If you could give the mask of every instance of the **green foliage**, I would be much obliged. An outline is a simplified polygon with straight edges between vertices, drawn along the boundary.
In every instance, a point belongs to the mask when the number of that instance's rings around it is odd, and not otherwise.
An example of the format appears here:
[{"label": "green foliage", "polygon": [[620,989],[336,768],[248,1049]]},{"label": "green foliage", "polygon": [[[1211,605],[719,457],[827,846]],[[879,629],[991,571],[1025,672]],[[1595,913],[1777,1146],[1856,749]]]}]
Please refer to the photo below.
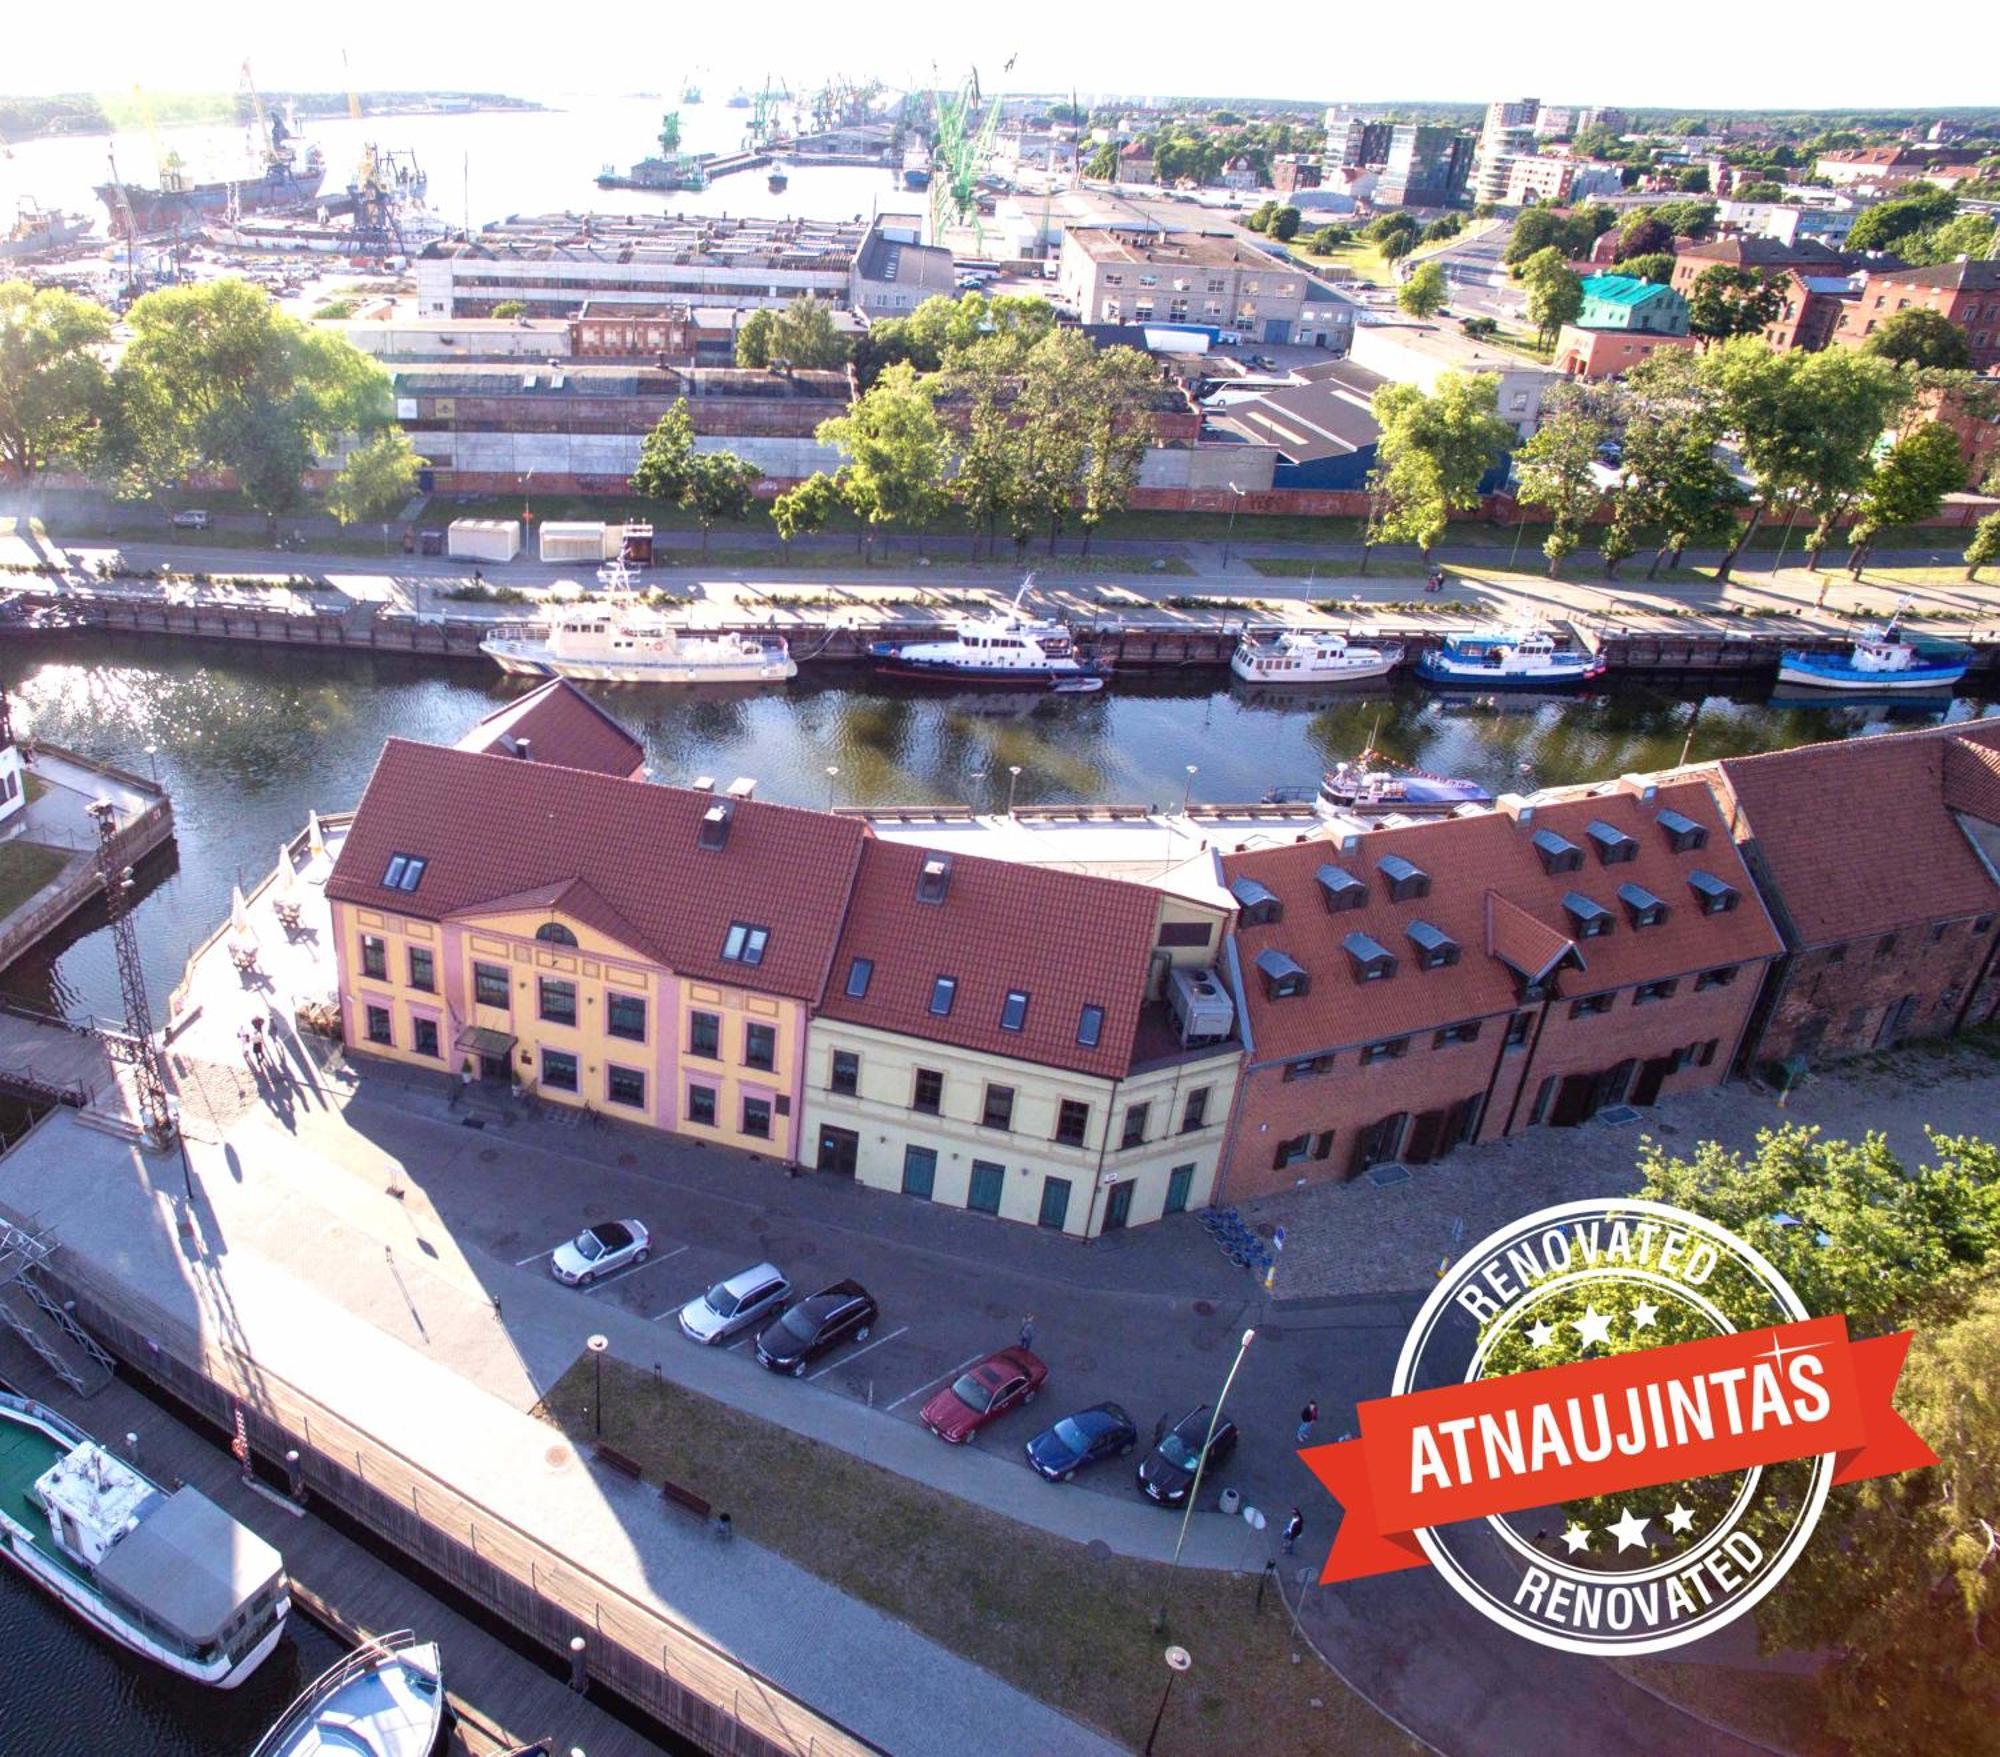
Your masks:
[{"label": "green foliage", "polygon": [[0,462],[25,479],[54,466],[88,462],[110,402],[110,381],[98,353],[110,338],[113,320],[105,308],[58,289],[34,289],[23,280],[0,281]]},{"label": "green foliage", "polygon": [[1463,232],[1465,224],[1464,215],[1456,213],[1446,213],[1433,220],[1423,228],[1421,238],[1424,243],[1442,242],[1458,236]]},{"label": "green foliage", "polygon": [[1280,209],[1279,204],[1272,200],[1265,200],[1243,217],[1242,223],[1246,229],[1267,234],[1272,230]]},{"label": "green foliage", "polygon": [[1506,265],[1517,270],[1542,250],[1553,248],[1566,260],[1587,258],[1594,241],[1617,220],[1617,212],[1607,204],[1593,202],[1576,206],[1567,212],[1540,206],[1525,209],[1516,220],[1501,259]]},{"label": "green foliage", "polygon": [[846,363],[850,350],[848,340],[836,329],[828,303],[809,297],[799,297],[777,311],[765,307],[751,313],[738,328],[736,339],[736,362],[739,367],[758,369],[785,367],[801,370],[838,368]]},{"label": "green foliage", "polygon": [[1674,238],[1673,228],[1652,211],[1641,210],[1631,213],[1619,230],[1619,254],[1626,258],[1670,252]]},{"label": "green foliage", "polygon": [[1972,363],[1970,347],[1965,333],[1941,312],[1922,306],[1892,313],[1864,343],[1864,351],[1899,364],[1936,369],[1969,369]]},{"label": "green foliage", "polygon": [[1398,306],[1405,312],[1421,319],[1432,317],[1448,303],[1450,294],[1447,278],[1441,265],[1433,261],[1419,265],[1399,290],[1397,297]]},{"label": "green foliage", "polygon": [[342,525],[386,518],[407,502],[416,485],[418,472],[423,463],[401,429],[386,428],[350,452],[327,494],[327,507]]},{"label": "green foliage", "polygon": [[1302,222],[1302,215],[1297,207],[1287,205],[1278,209],[1268,229],[1273,237],[1282,242],[1288,242],[1296,237]]},{"label": "green foliage", "polygon": [[1496,319],[1483,316],[1474,316],[1462,319],[1461,328],[1464,334],[1475,339],[1490,338],[1498,333],[1499,325]]},{"label": "green foliage", "polygon": [[1670,285],[1675,259],[1672,251],[1663,252],[1624,259],[1613,264],[1612,272],[1662,285]]},{"label": "green foliage", "polygon": [[789,543],[797,536],[815,533],[823,529],[839,502],[838,488],[833,478],[823,472],[816,472],[793,488],[777,496],[772,502],[771,519],[782,541]]},{"label": "green foliage", "polygon": [[1386,263],[1393,263],[1409,255],[1415,246],[1417,233],[1413,230],[1392,232],[1377,245],[1378,256]]},{"label": "green foliage", "polygon": [[1491,374],[1468,375],[1443,373],[1431,395],[1408,384],[1385,384],[1376,391],[1371,407],[1382,432],[1370,488],[1376,502],[1366,541],[1415,544],[1427,553],[1443,535],[1451,513],[1476,508],[1480,479],[1516,441],[1516,434],[1497,412],[1499,380]]},{"label": "green foliage", "polygon": [[629,481],[634,493],[667,505],[684,506],[691,485],[694,437],[691,413],[686,398],[680,398],[660,417],[643,441],[639,462]]},{"label": "green foliage", "polygon": [[1582,313],[1583,299],[1581,281],[1559,250],[1552,246],[1539,251],[1521,265],[1520,273],[1526,294],[1526,316],[1538,329],[1544,348],[1552,347],[1563,324],[1572,323]]},{"label": "green foliage", "polygon": [[1707,166],[1691,166],[1680,169],[1676,177],[1676,187],[1683,192],[1693,194],[1707,194],[1710,189],[1710,175]]},{"label": "green foliage", "polygon": [[1958,205],[1953,193],[1928,184],[1911,184],[1897,197],[1865,209],[1857,216],[1848,236],[1848,247],[1856,251],[1894,249],[1905,236],[1952,220]]},{"label": "green foliage", "polygon": [[2000,235],[2000,224],[1991,215],[1968,211],[1936,226],[1906,235],[1896,246],[1896,252],[1912,265],[1925,266],[1951,262],[1962,256],[1978,259],[1992,255]]},{"label": "green foliage", "polygon": [[1674,236],[1700,240],[1712,234],[1718,212],[1717,205],[1713,200],[1665,201],[1642,211],[1668,227]]},{"label": "green foliage", "polygon": [[1310,253],[1318,255],[1328,254],[1352,242],[1355,236],[1353,228],[1344,225],[1332,224],[1315,229],[1307,238],[1306,247]]},{"label": "green foliage", "polygon": [[316,306],[312,314],[315,321],[340,321],[352,318],[359,307],[359,302],[355,298],[342,296],[325,300]]},{"label": "green foliage", "polygon": [[752,462],[728,451],[696,452],[690,461],[688,485],[681,504],[694,514],[702,534],[703,554],[707,553],[710,528],[718,521],[745,523],[756,505],[754,491],[764,472]]},{"label": "green foliage", "polygon": [[1360,236],[1379,245],[1395,234],[1402,233],[1416,234],[1420,229],[1420,223],[1413,214],[1399,210],[1377,216],[1361,229]]},{"label": "green foliage", "polygon": [[1115,180],[1118,166],[1117,146],[1109,142],[1099,144],[1084,162],[1083,173],[1085,177],[1107,182]]},{"label": "green foliage", "polygon": [[1725,429],[1726,417],[1696,358],[1682,350],[1659,350],[1642,361],[1625,377],[1622,397],[1621,480],[1612,497],[1612,518],[1601,547],[1608,566],[1634,552],[1641,539],[1656,542],[1655,572],[1664,557],[1688,547],[1726,541],[1736,532],[1743,493],[1716,453]]},{"label": "green foliage", "polygon": [[978,348],[991,346],[1016,366],[1037,340],[1055,326],[1055,310],[1046,300],[1034,295],[991,295],[972,290],[954,298],[938,294],[922,302],[909,317],[879,321],[859,339],[854,351],[855,371],[865,390],[890,363],[906,359],[921,373],[952,370]]},{"label": "green foliage", "polygon": [[676,156],[680,151],[682,136],[681,123],[678,111],[669,111],[663,115],[658,140],[663,155],[669,158]]},{"label": "green foliage", "polygon": [[1975,579],[1979,569],[2000,560],[2000,510],[1981,517],[1963,555],[1968,571],[1968,579]]},{"label": "green foliage", "polygon": [[1589,392],[1572,385],[1553,386],[1544,403],[1542,423],[1517,454],[1520,501],[1549,511],[1552,526],[1543,546],[1553,578],[1564,558],[1574,550],[1603,497],[1594,472],[1597,450],[1608,435],[1608,422]]},{"label": "green foliage", "polygon": [[1726,341],[1732,338],[1756,335],[1776,320],[1782,307],[1782,289],[1750,268],[1716,264],[1698,274],[1688,295],[1690,333],[1706,342]]},{"label": "green foliage", "polygon": [[1918,523],[1936,515],[1945,496],[1965,486],[1966,466],[1955,432],[1941,423],[1932,420],[1907,432],[1877,461],[1856,503],[1856,517],[1850,533],[1853,569],[1860,571],[1881,529]]},{"label": "green foliage", "polygon": [[1783,199],[1784,187],[1781,183],[1767,180],[1757,180],[1738,184],[1733,193],[1733,199],[1748,202],[1777,202]]},{"label": "green foliage", "polygon": [[930,392],[907,361],[890,365],[847,414],[819,424],[817,440],[838,449],[847,461],[834,482],[841,499],[871,528],[895,525],[921,531],[941,510],[949,464],[948,436],[934,408]]}]

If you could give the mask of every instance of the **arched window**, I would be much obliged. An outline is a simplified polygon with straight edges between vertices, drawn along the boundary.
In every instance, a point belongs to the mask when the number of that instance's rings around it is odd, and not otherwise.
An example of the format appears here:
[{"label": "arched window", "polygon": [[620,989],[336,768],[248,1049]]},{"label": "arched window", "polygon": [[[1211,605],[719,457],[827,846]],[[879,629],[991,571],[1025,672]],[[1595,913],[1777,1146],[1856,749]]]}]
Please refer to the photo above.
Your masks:
[{"label": "arched window", "polygon": [[573,932],[559,922],[551,921],[544,924],[537,930],[536,937],[538,941],[558,945],[575,947],[578,942]]}]

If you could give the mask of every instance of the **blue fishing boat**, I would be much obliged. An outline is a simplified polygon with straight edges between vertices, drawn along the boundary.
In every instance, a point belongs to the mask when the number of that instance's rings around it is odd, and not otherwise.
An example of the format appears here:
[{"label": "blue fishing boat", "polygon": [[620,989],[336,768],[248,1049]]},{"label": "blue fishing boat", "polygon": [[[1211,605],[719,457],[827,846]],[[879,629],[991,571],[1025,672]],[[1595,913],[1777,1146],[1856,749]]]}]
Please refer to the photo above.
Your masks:
[{"label": "blue fishing boat", "polygon": [[1854,639],[1847,655],[1812,654],[1788,650],[1781,655],[1779,682],[1819,689],[1869,693],[1946,688],[1961,681],[1969,669],[1970,655],[1962,648],[1940,643],[1919,643],[1902,638],[1898,626],[1910,600],[1899,602],[1888,623],[1877,633],[1864,630]]},{"label": "blue fishing boat", "polygon": [[1588,682],[1604,675],[1605,661],[1591,653],[1559,647],[1553,635],[1539,624],[1527,623],[1489,635],[1457,634],[1446,636],[1439,647],[1425,652],[1415,665],[1418,676],[1427,683],[1485,691],[1515,688],[1553,690]]}]

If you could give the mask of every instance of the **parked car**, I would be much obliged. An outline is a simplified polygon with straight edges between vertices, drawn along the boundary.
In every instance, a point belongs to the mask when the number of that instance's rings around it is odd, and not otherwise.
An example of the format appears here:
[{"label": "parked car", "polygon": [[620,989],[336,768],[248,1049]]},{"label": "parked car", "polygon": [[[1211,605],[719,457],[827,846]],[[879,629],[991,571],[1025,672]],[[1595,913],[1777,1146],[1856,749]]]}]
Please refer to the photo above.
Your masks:
[{"label": "parked car", "polygon": [[1208,1443],[1206,1466],[1210,1470],[1222,1464],[1235,1448],[1239,1432],[1233,1420],[1224,1417],[1209,1440],[1210,1409],[1204,1404],[1158,1435],[1153,1448],[1137,1469],[1137,1484],[1148,1498],[1159,1504],[1177,1506],[1183,1503],[1203,1465],[1203,1446]]},{"label": "parked car", "polygon": [[566,1285],[585,1286],[619,1269],[645,1262],[650,1254],[650,1231],[637,1219],[596,1223],[584,1229],[575,1238],[557,1247],[551,1254],[552,1275]]},{"label": "parked car", "polygon": [[1045,1362],[1024,1348],[1005,1348],[987,1357],[938,1391],[922,1408],[920,1419],[927,1428],[950,1444],[970,1443],[980,1429],[1014,1407],[1032,1402],[1049,1374]]},{"label": "parked car", "polygon": [[678,1317],[683,1332],[700,1343],[717,1344],[765,1319],[784,1302],[792,1286],[773,1264],[764,1262],[730,1277],[686,1303]]},{"label": "parked car", "polygon": [[173,527],[185,529],[202,530],[209,528],[211,521],[210,515],[206,510],[196,509],[181,509],[170,514],[170,523]]},{"label": "parked car", "polygon": [[1112,1456],[1127,1457],[1136,1445],[1137,1431],[1123,1407],[1108,1401],[1065,1417],[1026,1443],[1025,1452],[1033,1468],[1050,1481],[1068,1481],[1078,1470]]},{"label": "parked car", "polygon": [[798,1302],[759,1335],[756,1345],[757,1361],[770,1370],[802,1375],[811,1360],[846,1340],[865,1341],[880,1312],[875,1300],[855,1281],[843,1280]]}]

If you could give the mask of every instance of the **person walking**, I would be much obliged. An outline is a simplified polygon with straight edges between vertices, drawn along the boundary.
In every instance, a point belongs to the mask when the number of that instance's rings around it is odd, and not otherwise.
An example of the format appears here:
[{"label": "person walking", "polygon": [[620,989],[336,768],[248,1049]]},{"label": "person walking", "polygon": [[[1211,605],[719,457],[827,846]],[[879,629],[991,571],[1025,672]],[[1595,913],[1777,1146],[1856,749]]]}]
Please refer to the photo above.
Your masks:
[{"label": "person walking", "polygon": [[1288,1555],[1295,1553],[1295,1545],[1304,1528],[1304,1521],[1301,1509],[1295,1505],[1292,1509],[1290,1516],[1282,1531],[1284,1553]]},{"label": "person walking", "polygon": [[239,1047],[246,1069],[255,1075],[257,1067],[249,1025],[239,1026],[238,1034]]},{"label": "person walking", "polygon": [[1296,1434],[1296,1443],[1301,1446],[1308,1444],[1314,1427],[1319,1417],[1319,1411],[1316,1401],[1309,1400],[1302,1410]]},{"label": "person walking", "polygon": [[1032,1350],[1035,1338],[1036,1328],[1034,1316],[1030,1314],[1023,1322],[1020,1328],[1018,1340],[1018,1347],[1024,1351]]}]

